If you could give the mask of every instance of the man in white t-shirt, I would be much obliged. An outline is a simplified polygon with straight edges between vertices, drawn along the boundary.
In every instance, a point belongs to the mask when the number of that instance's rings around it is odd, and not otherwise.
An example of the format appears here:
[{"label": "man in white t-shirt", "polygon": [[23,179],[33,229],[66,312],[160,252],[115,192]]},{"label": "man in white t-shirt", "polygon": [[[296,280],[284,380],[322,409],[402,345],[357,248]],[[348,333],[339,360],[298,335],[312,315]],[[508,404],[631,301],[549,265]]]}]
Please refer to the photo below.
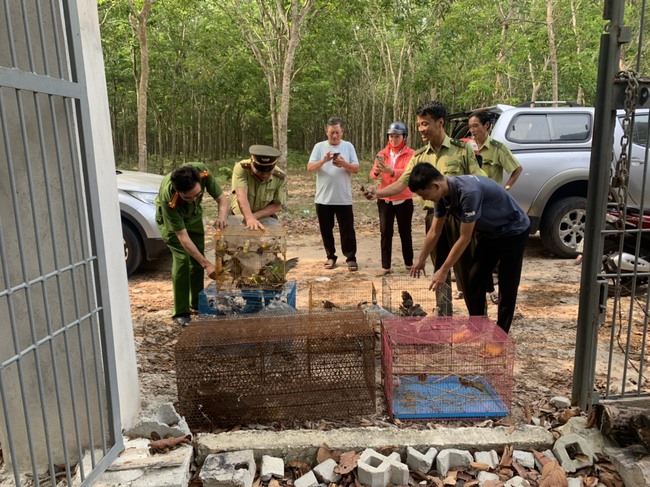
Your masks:
[{"label": "man in white t-shirt", "polygon": [[359,173],[359,163],[354,146],[349,142],[342,140],[344,129],[342,119],[335,117],[328,119],[326,126],[327,140],[317,143],[313,149],[306,170],[311,173],[316,173],[316,187],[315,206],[327,259],[324,265],[325,269],[333,269],[336,265],[337,258],[333,231],[335,218],[338,223],[340,235],[342,252],[345,257],[349,271],[358,271],[358,265],[356,259],[357,244],[354,224],[351,175]]}]

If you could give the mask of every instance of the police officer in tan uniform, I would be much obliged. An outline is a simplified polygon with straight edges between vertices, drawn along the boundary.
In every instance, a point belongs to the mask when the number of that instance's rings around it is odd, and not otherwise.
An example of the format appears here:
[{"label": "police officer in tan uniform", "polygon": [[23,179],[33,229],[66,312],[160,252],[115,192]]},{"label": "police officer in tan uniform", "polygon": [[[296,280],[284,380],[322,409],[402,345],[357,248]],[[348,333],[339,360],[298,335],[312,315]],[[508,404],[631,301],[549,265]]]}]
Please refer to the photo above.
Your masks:
[{"label": "police officer in tan uniform", "polygon": [[[485,176],[478,164],[472,148],[464,142],[451,138],[445,133],[444,125],[447,114],[445,107],[439,101],[431,101],[420,106],[417,111],[417,125],[420,136],[428,144],[415,152],[401,177],[394,183],[382,189],[370,189],[364,194],[370,199],[387,197],[402,192],[407,186],[412,169],[418,164],[427,163],[435,167],[444,175],[455,176],[471,174]],[[458,239],[460,224],[454,219],[447,219],[445,225],[445,233],[438,241],[436,247],[430,254],[435,269],[439,268],[446,259],[454,243]],[[467,248],[454,265],[454,273],[460,284],[460,288],[464,289],[471,263],[471,249]],[[451,289],[448,285],[444,290],[436,290],[436,296],[440,314],[448,317],[453,313]],[[425,200],[423,207],[427,209],[425,223],[427,233],[433,219],[433,203]],[[450,275],[447,284],[451,284]]]},{"label": "police officer in tan uniform", "polygon": [[502,185],[503,183],[504,172],[510,175],[504,186],[507,191],[515,184],[523,169],[508,147],[501,142],[495,140],[489,135],[489,131],[491,124],[491,118],[489,113],[484,111],[473,112],[468,121],[468,127],[472,135],[478,146],[479,154],[482,159],[482,168],[486,173],[489,178]]},{"label": "police officer in tan uniform", "polygon": [[172,317],[179,326],[186,326],[191,321],[190,313],[198,310],[198,295],[204,286],[204,269],[209,275],[215,273],[215,266],[204,256],[204,227],[201,203],[205,191],[218,202],[219,216],[213,225],[218,229],[223,229],[227,226],[228,197],[221,189],[215,178],[203,163],[194,162],[183,165],[169,174],[163,179],[158,195],[155,200],[156,212],[156,222],[164,242],[169,248],[172,254],[172,277],[174,300],[174,309]]},{"label": "police officer in tan uniform", "polygon": [[276,163],[281,154],[279,150],[269,146],[259,145],[253,145],[248,149],[251,155],[250,159],[238,162],[233,169],[231,189],[235,197],[231,202],[231,210],[233,214],[242,215],[245,227],[252,230],[260,229],[265,230],[264,226],[260,222],[260,218],[275,216],[286,203],[287,195],[286,173],[276,167]]}]

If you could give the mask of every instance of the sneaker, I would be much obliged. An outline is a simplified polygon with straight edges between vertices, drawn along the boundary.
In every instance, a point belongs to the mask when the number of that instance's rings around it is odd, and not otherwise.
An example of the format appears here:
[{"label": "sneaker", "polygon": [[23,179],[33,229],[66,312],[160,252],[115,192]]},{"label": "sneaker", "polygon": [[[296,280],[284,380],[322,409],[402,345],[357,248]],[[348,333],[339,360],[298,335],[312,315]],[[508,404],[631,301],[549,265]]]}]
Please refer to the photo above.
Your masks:
[{"label": "sneaker", "polygon": [[187,326],[191,321],[191,317],[188,315],[180,315],[173,318],[173,319],[175,323],[183,328]]}]

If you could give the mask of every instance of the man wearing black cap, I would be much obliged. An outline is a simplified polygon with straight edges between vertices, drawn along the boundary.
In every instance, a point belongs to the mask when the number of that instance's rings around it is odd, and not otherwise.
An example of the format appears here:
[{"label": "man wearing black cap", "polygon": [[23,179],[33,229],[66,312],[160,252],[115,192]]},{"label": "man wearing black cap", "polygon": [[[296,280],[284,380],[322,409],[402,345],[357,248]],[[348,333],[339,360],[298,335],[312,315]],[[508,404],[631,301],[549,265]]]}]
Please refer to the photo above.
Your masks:
[{"label": "man wearing black cap", "polygon": [[273,147],[261,145],[252,145],[249,149],[251,156],[250,160],[244,160],[237,163],[233,169],[231,189],[232,193],[237,196],[231,200],[231,211],[237,215],[242,215],[246,228],[252,230],[265,229],[259,220],[264,217],[275,216],[282,208],[286,201],[287,196],[286,181],[286,174],[275,166],[281,152]]}]

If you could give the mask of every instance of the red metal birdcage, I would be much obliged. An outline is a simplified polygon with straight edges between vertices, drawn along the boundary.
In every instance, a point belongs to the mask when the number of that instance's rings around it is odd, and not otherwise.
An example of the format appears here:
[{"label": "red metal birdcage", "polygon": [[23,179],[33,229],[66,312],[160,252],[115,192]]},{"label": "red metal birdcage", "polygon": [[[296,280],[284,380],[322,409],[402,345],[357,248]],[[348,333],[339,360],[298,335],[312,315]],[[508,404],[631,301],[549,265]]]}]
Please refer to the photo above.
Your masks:
[{"label": "red metal birdcage", "polygon": [[486,317],[387,317],[382,322],[382,373],[387,404],[391,416],[402,419],[469,418],[500,417],[509,413],[512,396],[515,349],[514,343],[506,333]]}]

